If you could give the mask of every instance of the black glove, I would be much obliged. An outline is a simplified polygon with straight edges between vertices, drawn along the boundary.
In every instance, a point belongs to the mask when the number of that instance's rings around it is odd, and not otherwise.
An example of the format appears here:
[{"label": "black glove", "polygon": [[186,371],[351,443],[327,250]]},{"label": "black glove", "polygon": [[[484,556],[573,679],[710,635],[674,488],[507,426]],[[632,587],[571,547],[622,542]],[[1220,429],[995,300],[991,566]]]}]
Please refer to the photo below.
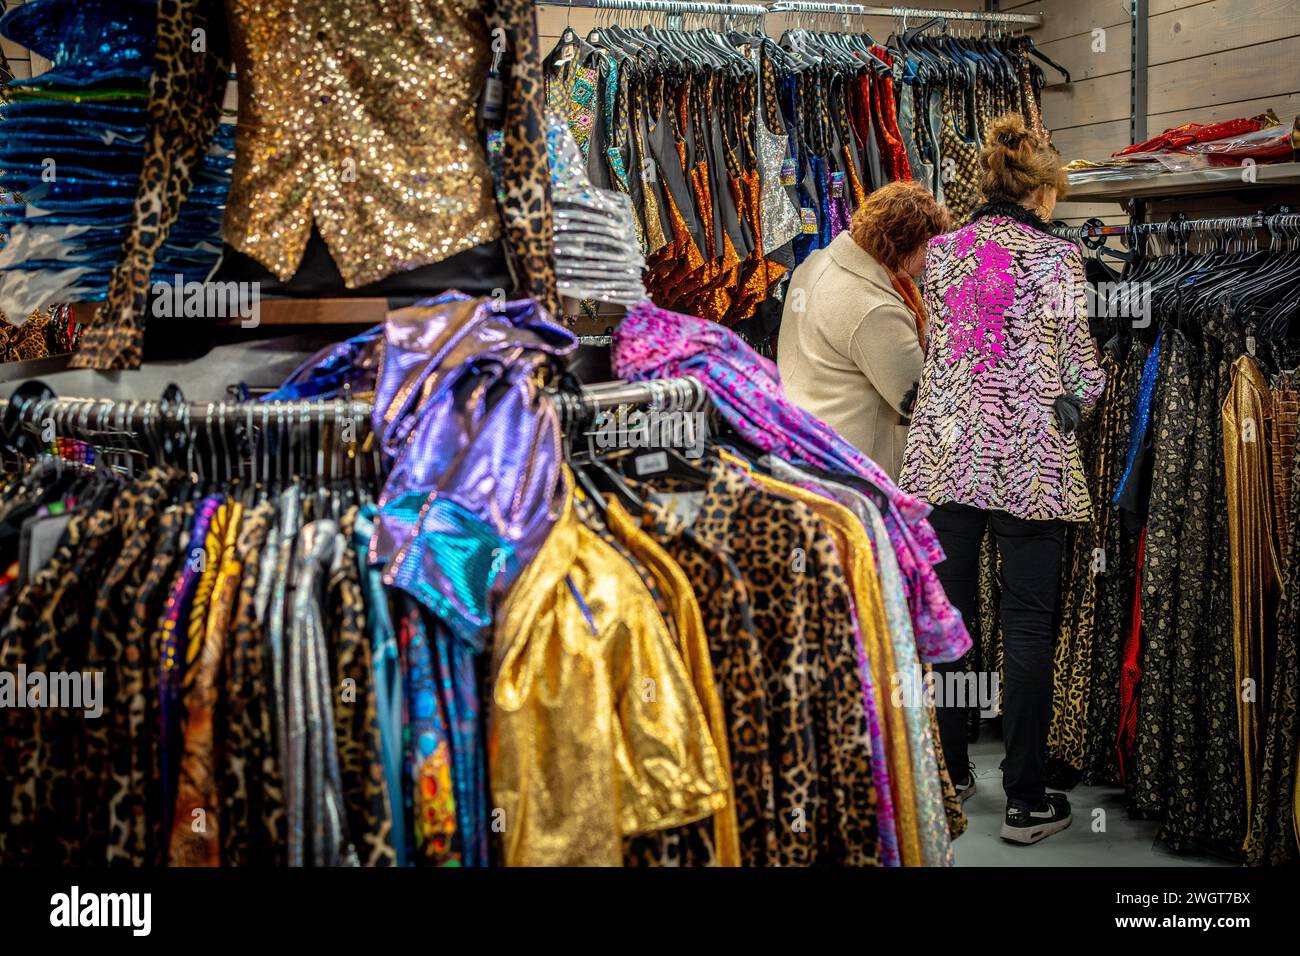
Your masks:
[{"label": "black glove", "polygon": [[904,394],[901,401],[901,409],[904,415],[910,418],[913,411],[917,397],[919,386],[919,382],[914,382],[908,390]]},{"label": "black glove", "polygon": [[1054,410],[1059,427],[1064,434],[1070,434],[1078,430],[1082,420],[1082,409],[1080,400],[1074,396],[1062,394],[1054,400]]}]

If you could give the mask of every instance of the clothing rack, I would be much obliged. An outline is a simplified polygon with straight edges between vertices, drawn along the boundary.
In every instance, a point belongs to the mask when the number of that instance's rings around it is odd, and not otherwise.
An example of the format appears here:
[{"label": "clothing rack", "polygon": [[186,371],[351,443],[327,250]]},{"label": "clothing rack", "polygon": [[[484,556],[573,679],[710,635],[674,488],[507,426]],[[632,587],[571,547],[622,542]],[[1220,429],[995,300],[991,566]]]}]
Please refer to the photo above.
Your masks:
[{"label": "clothing rack", "polygon": [[953,20],[1038,26],[1042,24],[1042,14],[1023,14],[988,11],[945,10],[922,8],[875,6],[852,3],[812,2],[808,0],[778,0],[767,9],[772,13],[786,12],[798,13],[831,14],[849,16],[872,16],[922,20],[938,18]]},{"label": "clothing rack", "polygon": [[573,425],[590,420],[600,411],[624,405],[646,405],[659,411],[702,411],[710,405],[708,394],[698,379],[684,377],[632,382],[609,382],[583,387],[580,392],[557,390],[550,393],[557,406],[562,428],[567,431]]},{"label": "clothing rack", "polygon": [[533,0],[540,5],[552,5],[580,9],[602,9],[665,13],[677,17],[688,15],[747,16],[761,17],[771,13],[806,13],[888,17],[919,20],[942,18],[949,20],[1038,26],[1042,24],[1042,14],[1024,14],[986,11],[946,10],[922,8],[875,6],[849,3],[813,2],[806,0],[780,0],[768,7],[757,4],[696,2],[692,0]]},{"label": "clothing rack", "polygon": [[1270,213],[1262,211],[1249,216],[1188,219],[1179,215],[1167,221],[1156,223],[1136,223],[1107,225],[1095,220],[1075,226],[1054,226],[1051,231],[1056,237],[1074,241],[1112,237],[1123,237],[1130,240],[1146,237],[1179,238],[1192,234],[1224,234],[1262,228],[1286,230],[1300,228],[1300,215],[1287,212]]},{"label": "clothing rack", "polygon": [[[224,433],[227,428],[266,429],[317,428],[322,434],[326,425],[351,425],[361,429],[368,428],[373,406],[369,402],[353,399],[270,401],[180,402],[44,397],[23,398],[11,416],[12,399],[0,399],[0,416],[10,434],[51,420],[59,437],[87,439],[173,433],[192,433],[200,426],[212,435],[214,427]],[[710,403],[704,387],[693,377],[634,382],[616,381],[585,385],[578,391],[548,389],[558,409],[563,427],[589,419],[600,411],[623,405],[646,405],[662,411],[702,410]]]},{"label": "clothing rack", "polygon": [[579,9],[602,9],[665,13],[672,17],[680,17],[690,15],[749,17],[762,17],[768,13],[768,8],[758,4],[707,2],[695,2],[691,0],[533,0],[538,5],[551,5]]}]

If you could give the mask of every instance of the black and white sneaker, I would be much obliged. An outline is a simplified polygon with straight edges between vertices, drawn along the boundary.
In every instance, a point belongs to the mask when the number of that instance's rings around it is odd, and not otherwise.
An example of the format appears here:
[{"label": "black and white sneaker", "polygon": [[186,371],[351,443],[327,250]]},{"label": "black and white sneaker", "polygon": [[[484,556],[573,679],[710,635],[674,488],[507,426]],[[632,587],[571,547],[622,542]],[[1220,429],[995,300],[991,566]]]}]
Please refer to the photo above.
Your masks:
[{"label": "black and white sneaker", "polygon": [[968,766],[968,774],[965,782],[955,782],[955,788],[959,801],[963,803],[976,793],[975,765],[971,762]]},{"label": "black and white sneaker", "polygon": [[1021,804],[1008,804],[1001,832],[1002,839],[1027,845],[1035,843],[1070,826],[1071,814],[1068,798],[1063,793],[1047,793],[1045,803],[1037,809]]}]

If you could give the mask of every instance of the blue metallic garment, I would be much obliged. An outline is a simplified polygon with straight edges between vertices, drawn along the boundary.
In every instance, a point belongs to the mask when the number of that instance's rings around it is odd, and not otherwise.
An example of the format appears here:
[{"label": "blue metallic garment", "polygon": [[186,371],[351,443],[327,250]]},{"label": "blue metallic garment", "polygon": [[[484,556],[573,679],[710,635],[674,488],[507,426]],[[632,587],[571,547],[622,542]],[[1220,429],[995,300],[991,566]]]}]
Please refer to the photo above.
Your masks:
[{"label": "blue metallic garment", "polygon": [[[0,210],[0,238],[5,246],[4,264],[0,266],[0,307],[12,314],[25,314],[47,303],[103,300],[113,271],[122,255],[122,235],[136,216],[135,195],[138,191],[149,122],[147,103],[156,43],[157,0],[32,0],[0,16],[0,34],[52,61],[52,67],[35,78],[15,81],[8,88],[14,101],[0,106],[6,136],[0,151],[0,192],[13,193],[19,201]],[[233,160],[234,126],[222,124],[203,163],[193,170],[194,186],[155,261],[152,283],[203,282],[221,253],[220,235]]]},{"label": "blue metallic garment", "polygon": [[502,594],[540,546],[555,519],[564,488],[559,467],[560,433],[553,405],[541,394],[540,373],[550,362],[576,348],[575,338],[530,301],[507,302],[494,310],[489,301],[452,294],[392,313],[386,321],[372,425],[389,466],[370,560],[386,564],[385,583],[407,589],[444,619],[455,635],[482,650],[481,630],[489,619],[489,593]]},{"label": "blue metallic garment", "polygon": [[12,8],[0,20],[0,32],[14,42],[32,50],[54,63],[50,70],[32,79],[14,81],[12,87],[38,89],[49,87],[87,86],[134,81],[142,86],[151,75],[158,4],[156,0],[30,0],[25,4]]},{"label": "blue metallic garment", "polygon": [[1136,459],[1147,432],[1150,420],[1151,409],[1159,368],[1159,355],[1163,338],[1161,331],[1145,362],[1139,389],[1139,394],[1124,470],[1111,502],[1117,505],[1133,470]]},{"label": "blue metallic garment", "polygon": [[407,816],[401,759],[404,747],[403,680],[398,643],[389,608],[387,592],[382,582],[382,570],[370,565],[367,558],[376,507],[369,504],[360,508],[354,525],[352,546],[359,565],[370,641],[376,701],[376,710],[381,742],[381,758],[391,806],[393,841],[399,866],[410,865],[411,851],[406,825]]}]

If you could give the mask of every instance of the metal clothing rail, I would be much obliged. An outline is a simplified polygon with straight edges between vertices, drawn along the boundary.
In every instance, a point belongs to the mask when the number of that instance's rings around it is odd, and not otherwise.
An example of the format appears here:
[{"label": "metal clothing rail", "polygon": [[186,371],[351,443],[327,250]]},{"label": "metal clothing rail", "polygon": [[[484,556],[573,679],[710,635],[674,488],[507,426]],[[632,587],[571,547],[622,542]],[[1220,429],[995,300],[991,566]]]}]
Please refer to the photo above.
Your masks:
[{"label": "metal clothing rail", "polygon": [[1109,225],[1098,223],[1086,223],[1076,226],[1060,226],[1051,228],[1052,233],[1059,238],[1074,240],[1107,237],[1123,237],[1136,238],[1145,236],[1174,237],[1184,234],[1227,233],[1260,228],[1300,228],[1300,214],[1286,213],[1266,213],[1261,211],[1249,216],[1190,219],[1175,218],[1164,222]]},{"label": "metal clothing rail", "polygon": [[691,0],[533,0],[536,5],[549,5],[579,9],[601,9],[664,13],[678,17],[690,15],[753,17],[765,16],[768,12],[767,7],[757,4],[710,2],[695,2]]},{"label": "metal clothing rail", "polygon": [[1037,26],[1042,24],[1042,14],[1021,14],[992,11],[944,10],[939,9],[877,6],[852,3],[814,2],[810,0],[778,0],[767,9],[772,13],[788,12],[797,13],[832,14],[851,16],[873,16],[924,20],[939,17],[953,21],[969,21]]},{"label": "metal clothing rail", "polygon": [[702,384],[694,378],[680,377],[664,379],[630,382],[617,381],[582,387],[581,391],[551,391],[551,396],[557,407],[562,428],[567,430],[571,425],[589,420],[599,411],[623,405],[646,405],[661,411],[700,411],[710,406],[710,399]]},{"label": "metal clothing rail", "polygon": [[[352,399],[273,401],[177,402],[99,399],[76,397],[30,397],[22,400],[11,416],[11,400],[0,398],[0,416],[9,431],[53,421],[56,435],[69,438],[160,434],[167,431],[224,430],[231,428],[275,425],[276,430],[299,427],[315,428],[346,423],[366,427],[374,408],[369,402]],[[648,405],[663,410],[698,410],[708,405],[707,393],[698,381],[687,377],[635,382],[615,381],[582,386],[581,391],[547,390],[560,412],[562,422],[575,421],[605,409],[627,404]]]}]

